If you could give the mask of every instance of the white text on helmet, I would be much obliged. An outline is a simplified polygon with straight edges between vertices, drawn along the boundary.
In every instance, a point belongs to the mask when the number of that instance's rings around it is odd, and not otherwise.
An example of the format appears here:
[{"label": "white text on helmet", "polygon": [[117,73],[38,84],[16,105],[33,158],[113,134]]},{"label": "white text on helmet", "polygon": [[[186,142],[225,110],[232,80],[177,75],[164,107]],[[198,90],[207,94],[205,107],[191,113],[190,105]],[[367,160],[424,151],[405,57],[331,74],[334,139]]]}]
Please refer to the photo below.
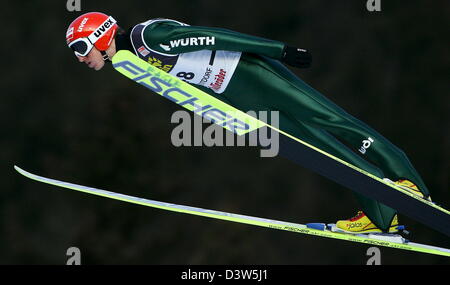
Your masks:
[{"label": "white text on helmet", "polygon": [[84,18],[77,30],[77,32],[82,32],[83,29],[85,24],[86,24],[89,19],[90,18]]}]

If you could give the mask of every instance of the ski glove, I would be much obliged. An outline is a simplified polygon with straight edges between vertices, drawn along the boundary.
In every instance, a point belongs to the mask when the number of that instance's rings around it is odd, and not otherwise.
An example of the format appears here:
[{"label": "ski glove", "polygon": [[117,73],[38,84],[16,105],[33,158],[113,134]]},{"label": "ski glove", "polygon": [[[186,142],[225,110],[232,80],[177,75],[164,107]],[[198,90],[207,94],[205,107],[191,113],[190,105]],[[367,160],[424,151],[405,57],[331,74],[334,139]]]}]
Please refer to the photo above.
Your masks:
[{"label": "ski glove", "polygon": [[294,67],[303,68],[307,68],[311,66],[312,58],[310,52],[304,49],[294,47],[286,45],[283,52],[281,60],[282,62]]}]

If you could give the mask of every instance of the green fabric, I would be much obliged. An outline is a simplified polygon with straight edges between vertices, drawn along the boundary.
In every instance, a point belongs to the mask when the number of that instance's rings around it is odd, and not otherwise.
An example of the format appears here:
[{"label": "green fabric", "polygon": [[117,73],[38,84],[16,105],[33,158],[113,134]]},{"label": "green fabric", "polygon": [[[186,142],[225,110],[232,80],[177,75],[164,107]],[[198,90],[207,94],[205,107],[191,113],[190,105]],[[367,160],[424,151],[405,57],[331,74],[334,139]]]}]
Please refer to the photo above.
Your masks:
[{"label": "green fabric", "polygon": [[[281,42],[257,37],[240,33],[226,29],[197,26],[181,26],[175,22],[163,21],[149,25],[144,32],[144,40],[150,48],[162,53],[171,54],[177,54],[190,52],[207,49],[210,50],[221,50],[245,52],[253,53],[267,56],[276,59],[281,59],[285,44]],[[169,45],[170,41],[191,38],[198,38],[201,37],[215,37],[215,45],[196,45],[175,47],[168,51],[161,48],[160,44]]]},{"label": "green fabric", "polygon": [[[225,92],[218,95],[209,89],[197,86],[204,91],[244,111],[280,111],[280,128],[285,131],[342,159],[381,178],[387,177],[394,181],[400,178],[405,178],[414,182],[425,195],[429,195],[427,188],[417,172],[402,151],[366,124],[355,118],[308,85],[278,61],[282,56],[285,45],[284,43],[243,34],[224,29],[194,26],[181,26],[176,22],[162,21],[149,25],[144,32],[144,40],[150,48],[163,53],[176,54],[196,51],[205,49],[235,51],[243,52],[240,62]],[[387,231],[396,211],[376,201],[355,193],[364,213],[380,228]],[[168,51],[163,49],[160,44],[169,45],[171,41],[198,37],[215,37],[214,45],[192,45],[173,47]],[[370,136],[374,141],[363,157],[358,150]]]},{"label": "green fabric", "polygon": [[[318,92],[309,86],[278,61],[252,54],[243,54],[240,62],[230,83],[225,92],[220,95],[207,91],[211,95],[224,99],[234,106],[244,111],[267,111],[276,110],[280,111],[280,128],[285,131],[342,159],[381,178],[387,177],[393,180],[400,178],[407,178],[416,184],[427,195],[428,191],[421,178],[403,152],[374,130],[364,123],[349,114]],[[363,211],[378,227],[384,230],[388,229],[396,211],[376,201],[355,193]],[[374,142],[367,151],[364,157],[357,151],[368,137],[374,138]]]}]

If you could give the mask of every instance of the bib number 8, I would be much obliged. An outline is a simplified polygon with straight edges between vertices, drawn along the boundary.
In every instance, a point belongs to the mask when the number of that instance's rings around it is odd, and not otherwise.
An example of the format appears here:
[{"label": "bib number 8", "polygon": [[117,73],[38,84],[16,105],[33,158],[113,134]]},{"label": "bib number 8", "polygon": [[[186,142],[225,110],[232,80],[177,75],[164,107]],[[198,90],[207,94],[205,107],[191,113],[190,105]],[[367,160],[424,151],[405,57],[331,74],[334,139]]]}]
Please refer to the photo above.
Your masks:
[{"label": "bib number 8", "polygon": [[180,72],[175,75],[178,77],[179,77],[183,78],[187,80],[190,80],[194,78],[195,74],[191,72]]}]

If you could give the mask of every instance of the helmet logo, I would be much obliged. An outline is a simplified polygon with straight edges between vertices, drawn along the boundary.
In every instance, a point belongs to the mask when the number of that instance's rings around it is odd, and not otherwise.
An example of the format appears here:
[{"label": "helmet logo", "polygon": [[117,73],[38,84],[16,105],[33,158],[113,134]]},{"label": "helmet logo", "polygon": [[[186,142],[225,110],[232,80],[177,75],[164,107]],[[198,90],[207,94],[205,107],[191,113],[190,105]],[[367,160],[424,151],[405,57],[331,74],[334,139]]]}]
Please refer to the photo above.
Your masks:
[{"label": "helmet logo", "polygon": [[98,28],[97,29],[94,33],[94,37],[98,39],[99,38],[112,27],[115,23],[114,19],[112,19],[111,17],[106,21]]},{"label": "helmet logo", "polygon": [[71,27],[67,30],[66,35],[66,41],[68,42],[73,38],[74,34],[74,29],[75,28]]},{"label": "helmet logo", "polygon": [[77,32],[82,32],[85,24],[86,24],[89,19],[90,18],[84,18],[77,30]]}]

